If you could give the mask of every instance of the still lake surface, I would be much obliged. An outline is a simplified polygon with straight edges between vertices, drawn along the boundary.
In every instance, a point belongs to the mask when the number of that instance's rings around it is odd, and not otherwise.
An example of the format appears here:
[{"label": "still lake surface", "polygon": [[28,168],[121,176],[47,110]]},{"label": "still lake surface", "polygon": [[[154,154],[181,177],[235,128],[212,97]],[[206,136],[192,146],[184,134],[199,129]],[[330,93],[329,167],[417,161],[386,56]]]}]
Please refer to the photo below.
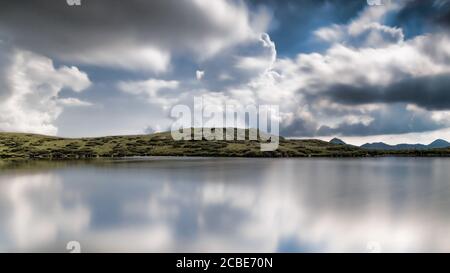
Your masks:
[{"label": "still lake surface", "polygon": [[67,252],[66,245],[69,241],[79,241],[82,252],[113,251],[140,252],[243,252],[343,252],[450,251],[450,159],[426,158],[330,159],[256,159],[234,158],[164,158],[131,159],[66,162],[28,162],[0,169],[0,251]]}]

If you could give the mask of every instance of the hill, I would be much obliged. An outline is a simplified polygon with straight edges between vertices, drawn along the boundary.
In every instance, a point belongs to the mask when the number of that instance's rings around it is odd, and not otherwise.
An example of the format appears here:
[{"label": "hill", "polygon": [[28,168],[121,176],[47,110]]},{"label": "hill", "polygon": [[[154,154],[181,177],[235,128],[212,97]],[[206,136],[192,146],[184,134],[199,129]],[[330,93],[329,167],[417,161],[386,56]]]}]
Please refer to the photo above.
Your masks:
[{"label": "hill", "polygon": [[342,145],[346,145],[346,143],[342,140],[338,138],[334,138],[329,141],[329,142],[333,144]]},{"label": "hill", "polygon": [[[233,157],[310,157],[314,156],[347,157],[364,156],[368,153],[360,148],[344,145],[338,145],[319,140],[290,140],[280,137],[279,147],[276,151],[260,152],[260,140],[238,140],[222,141],[190,140],[174,141],[169,132],[146,135],[118,136],[112,136],[92,138],[64,138],[22,133],[0,133],[0,158],[32,158],[55,159],[71,159],[105,157],[154,156],[210,156]],[[234,134],[244,134],[248,136],[249,130],[235,129]]]},{"label": "hill", "polygon": [[[260,149],[261,140],[232,140],[224,141],[190,140],[174,141],[170,132],[146,135],[112,136],[89,138],[65,138],[23,133],[0,133],[0,159],[72,159],[106,157],[159,156],[194,156],[217,157],[356,157],[379,156],[450,156],[450,148],[416,150],[366,149],[337,142],[332,143],[320,140],[312,139],[304,140],[280,138],[279,148],[275,151],[263,152]],[[248,135],[250,130],[234,129],[234,135]]]},{"label": "hill", "polygon": [[438,139],[434,141],[428,145],[428,148],[445,148],[450,147],[450,143],[446,141],[441,139]]}]

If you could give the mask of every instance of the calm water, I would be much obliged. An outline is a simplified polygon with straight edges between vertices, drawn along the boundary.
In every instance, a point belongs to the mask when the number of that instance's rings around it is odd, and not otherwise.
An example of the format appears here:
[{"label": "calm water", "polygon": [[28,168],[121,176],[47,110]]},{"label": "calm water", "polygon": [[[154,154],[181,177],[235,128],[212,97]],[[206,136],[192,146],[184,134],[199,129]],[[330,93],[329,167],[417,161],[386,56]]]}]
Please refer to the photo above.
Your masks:
[{"label": "calm water", "polygon": [[239,252],[243,251],[270,252],[382,251],[450,251],[450,159],[387,158],[381,159],[269,159],[151,158],[127,160],[82,162],[29,163],[0,169],[0,251],[51,251],[66,252],[67,241],[79,241],[83,252],[98,251],[130,251],[171,252],[212,251]]}]

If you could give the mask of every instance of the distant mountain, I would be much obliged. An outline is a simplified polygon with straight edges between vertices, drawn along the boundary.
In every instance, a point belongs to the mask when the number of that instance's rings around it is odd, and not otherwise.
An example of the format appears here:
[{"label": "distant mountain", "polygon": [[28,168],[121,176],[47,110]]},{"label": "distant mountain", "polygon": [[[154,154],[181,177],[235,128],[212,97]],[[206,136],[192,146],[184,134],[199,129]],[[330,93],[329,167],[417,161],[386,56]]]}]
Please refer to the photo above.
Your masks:
[{"label": "distant mountain", "polygon": [[428,149],[430,148],[426,145],[420,144],[397,144],[399,145],[395,145],[394,148],[396,150],[421,150]]},{"label": "distant mountain", "polygon": [[446,141],[441,139],[438,139],[434,141],[427,146],[430,148],[443,148],[450,147],[450,143]]},{"label": "distant mountain", "polygon": [[367,143],[361,146],[361,148],[367,149],[384,150],[393,150],[394,148],[394,146],[389,145],[382,142],[377,142],[375,143]]},{"label": "distant mountain", "polygon": [[342,140],[338,138],[334,138],[330,140],[329,143],[340,145],[346,145],[346,143]]},{"label": "distant mountain", "polygon": [[359,147],[366,149],[379,150],[423,150],[441,148],[445,148],[450,147],[450,143],[444,140],[440,139],[434,141],[428,145],[420,144],[407,144],[389,145],[382,142],[372,143],[367,143]]}]

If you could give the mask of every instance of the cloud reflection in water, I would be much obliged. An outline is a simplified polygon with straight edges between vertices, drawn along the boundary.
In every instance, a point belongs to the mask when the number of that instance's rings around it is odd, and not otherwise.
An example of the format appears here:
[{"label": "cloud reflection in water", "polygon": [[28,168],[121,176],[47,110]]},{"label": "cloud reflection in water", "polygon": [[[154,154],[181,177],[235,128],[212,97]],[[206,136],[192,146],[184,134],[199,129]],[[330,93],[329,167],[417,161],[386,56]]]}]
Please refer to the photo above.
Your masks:
[{"label": "cloud reflection in water", "polygon": [[68,164],[61,167],[51,165],[37,169],[5,172],[0,176],[0,251],[65,251],[65,244],[72,240],[81,241],[83,251],[286,251],[350,251],[365,252],[369,242],[377,242],[383,251],[450,251],[450,239],[446,232],[450,227],[450,217],[447,212],[450,207],[450,179],[448,171],[450,160],[444,159],[359,159],[355,160],[307,159],[172,159],[138,160],[89,164]]}]

